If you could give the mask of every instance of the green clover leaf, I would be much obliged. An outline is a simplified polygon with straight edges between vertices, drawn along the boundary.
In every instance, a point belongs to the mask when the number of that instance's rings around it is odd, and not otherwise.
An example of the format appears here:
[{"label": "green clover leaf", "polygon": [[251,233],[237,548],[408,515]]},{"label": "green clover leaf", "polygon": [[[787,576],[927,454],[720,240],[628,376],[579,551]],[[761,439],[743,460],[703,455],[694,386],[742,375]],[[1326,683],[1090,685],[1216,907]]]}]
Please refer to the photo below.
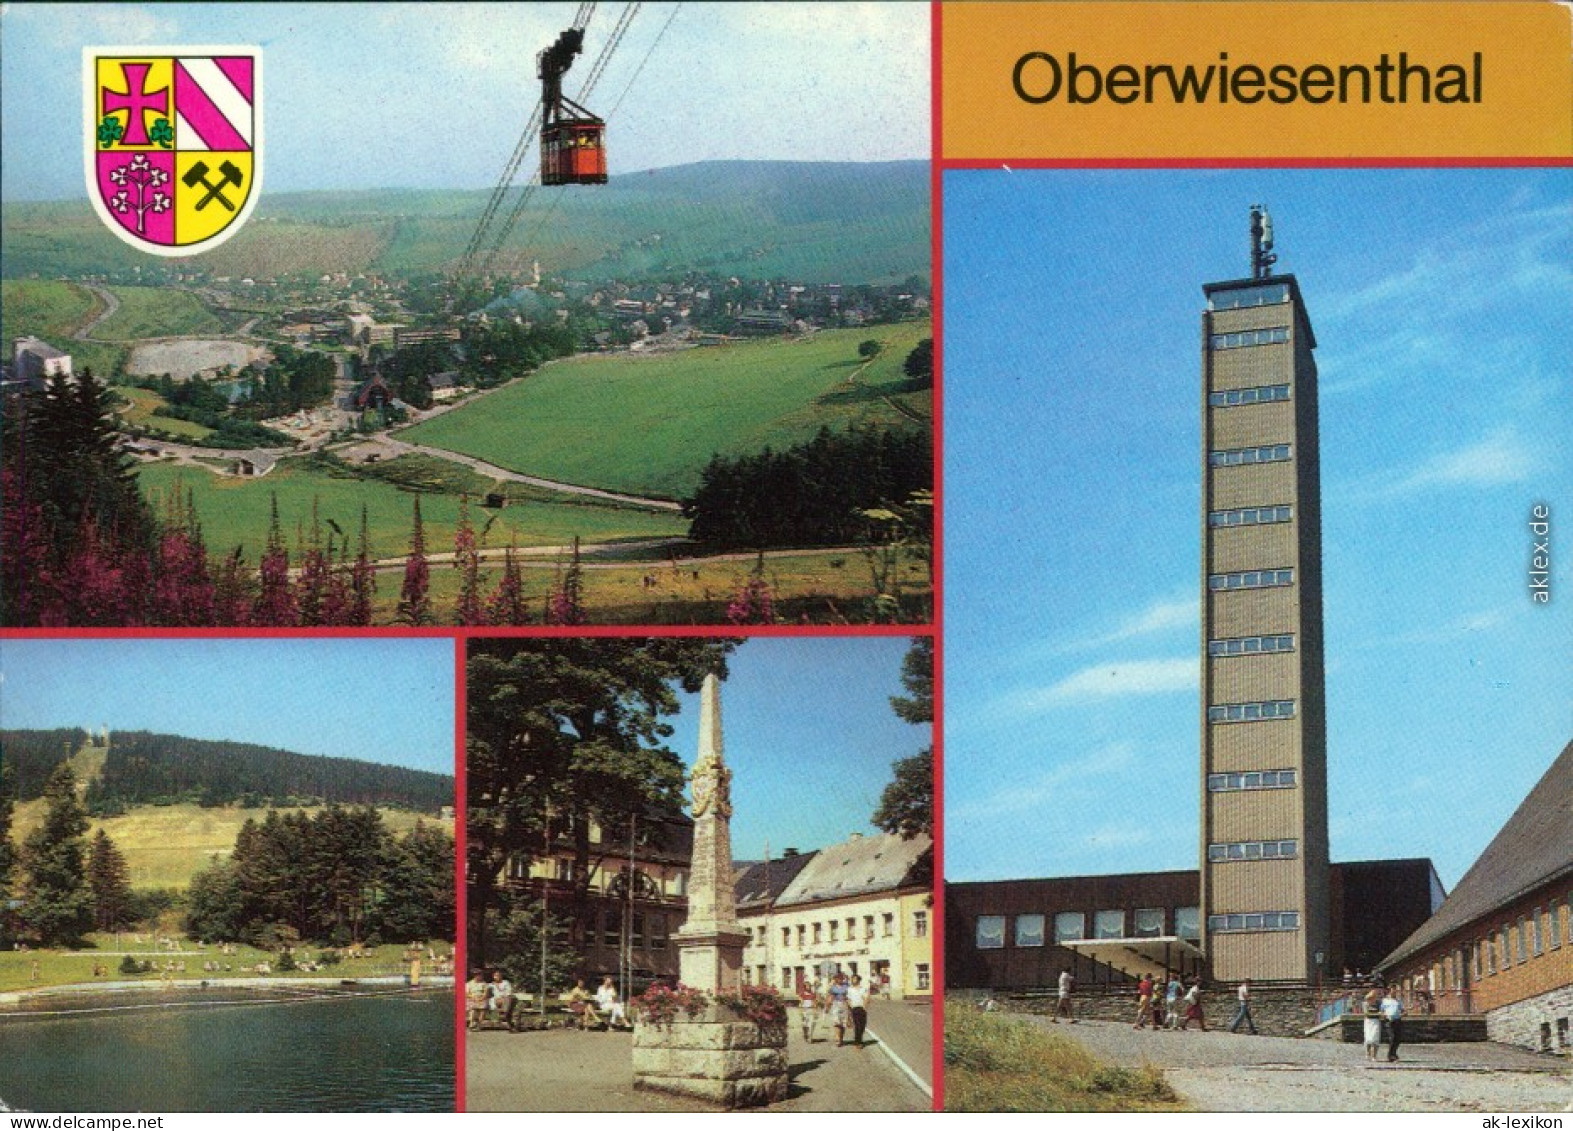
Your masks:
[{"label": "green clover leaf", "polygon": [[123,127],[113,116],[104,118],[97,130],[98,143],[104,147],[111,146],[123,136]]},{"label": "green clover leaf", "polygon": [[151,141],[167,149],[172,147],[173,133],[169,120],[165,118],[160,118],[155,121],[150,131],[150,137]]}]

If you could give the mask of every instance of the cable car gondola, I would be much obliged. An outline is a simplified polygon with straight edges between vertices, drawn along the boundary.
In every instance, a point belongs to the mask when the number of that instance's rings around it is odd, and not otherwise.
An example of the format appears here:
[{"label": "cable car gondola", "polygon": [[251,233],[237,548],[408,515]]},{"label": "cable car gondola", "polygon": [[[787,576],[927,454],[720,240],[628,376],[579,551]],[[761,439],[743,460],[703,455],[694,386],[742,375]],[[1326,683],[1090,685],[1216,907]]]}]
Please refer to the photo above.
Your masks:
[{"label": "cable car gondola", "polygon": [[541,137],[541,184],[548,186],[576,184],[603,184],[607,182],[607,166],[604,142],[605,122],[565,96],[561,89],[562,78],[582,49],[584,30],[576,27],[563,32],[557,42],[537,55],[538,75],[543,84]]}]

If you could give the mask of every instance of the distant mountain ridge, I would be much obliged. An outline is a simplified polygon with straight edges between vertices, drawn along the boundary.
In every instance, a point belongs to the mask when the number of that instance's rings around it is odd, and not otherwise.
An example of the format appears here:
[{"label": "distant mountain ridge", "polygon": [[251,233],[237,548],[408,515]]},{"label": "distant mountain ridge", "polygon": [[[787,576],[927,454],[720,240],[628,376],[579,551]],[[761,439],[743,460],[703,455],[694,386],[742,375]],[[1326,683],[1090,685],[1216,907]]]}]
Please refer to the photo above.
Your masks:
[{"label": "distant mountain ridge", "polygon": [[[789,277],[848,284],[894,282],[931,273],[929,161],[886,162],[713,161],[613,175],[605,187],[536,188],[503,253],[513,267],[539,259],[548,272],[594,281],[696,271],[753,278]],[[457,263],[476,227],[491,190],[388,190],[265,192],[249,225],[228,243],[194,262],[221,275],[262,277],[295,272],[437,271]],[[105,229],[85,201],[9,203],[4,213],[4,276],[102,273],[129,269],[143,260]],[[516,186],[501,212],[506,215],[520,191]]]},{"label": "distant mountain ridge", "polygon": [[[345,758],[306,755],[251,743],[206,740],[142,731],[109,731],[109,746],[98,777],[86,784],[85,801],[93,812],[112,813],[134,805],[192,802],[208,806],[235,804],[251,807],[330,803],[394,807],[434,813],[454,801],[454,779],[448,775]],[[39,797],[53,769],[88,743],[101,740],[80,729],[0,730],[0,761],[10,768],[16,797],[24,802]]]}]

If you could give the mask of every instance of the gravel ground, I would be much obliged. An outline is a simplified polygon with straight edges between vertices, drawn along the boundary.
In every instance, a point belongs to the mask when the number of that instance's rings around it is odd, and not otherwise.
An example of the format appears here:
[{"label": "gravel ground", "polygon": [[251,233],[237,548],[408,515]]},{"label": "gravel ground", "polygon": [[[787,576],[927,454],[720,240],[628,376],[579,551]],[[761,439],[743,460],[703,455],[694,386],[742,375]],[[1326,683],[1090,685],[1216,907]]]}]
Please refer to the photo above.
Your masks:
[{"label": "gravel ground", "polygon": [[[1254,1037],[1218,1031],[1184,1033],[1137,1031],[1122,1023],[1084,1021],[1074,1026],[1052,1026],[1053,1030],[1077,1040],[1104,1059],[1129,1067],[1149,1063],[1163,1068],[1170,1083],[1196,1108],[1208,1111],[1315,1111],[1486,1112],[1541,1113],[1573,1110],[1573,1074],[1568,1063],[1504,1046],[1484,1043],[1402,1046],[1399,1063],[1367,1063],[1361,1046],[1327,1040]],[[1029,1017],[1032,1022],[1051,1028],[1046,1018]]]},{"label": "gravel ground", "polygon": [[[631,1064],[632,1038],[628,1033],[561,1030],[513,1034],[500,1030],[466,1034],[466,1110],[474,1112],[544,1111],[573,1112],[709,1112],[717,1109],[699,1101],[634,1089]],[[836,1048],[833,1038],[804,1043],[796,1025],[789,1025],[790,1098],[768,1111],[809,1112],[928,1112],[932,1102],[876,1045]]]}]

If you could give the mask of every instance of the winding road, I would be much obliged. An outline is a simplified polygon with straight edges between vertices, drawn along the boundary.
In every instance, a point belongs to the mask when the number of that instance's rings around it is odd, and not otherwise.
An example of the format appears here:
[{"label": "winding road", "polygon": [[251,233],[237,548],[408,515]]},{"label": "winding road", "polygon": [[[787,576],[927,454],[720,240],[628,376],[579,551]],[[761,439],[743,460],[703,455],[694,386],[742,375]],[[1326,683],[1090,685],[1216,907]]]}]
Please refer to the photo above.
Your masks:
[{"label": "winding road", "polygon": [[90,334],[96,327],[116,313],[120,305],[119,299],[108,289],[87,284],[81,284],[88,290],[93,293],[98,300],[104,304],[104,309],[93,317],[73,334],[74,339],[84,341],[90,340]]}]

